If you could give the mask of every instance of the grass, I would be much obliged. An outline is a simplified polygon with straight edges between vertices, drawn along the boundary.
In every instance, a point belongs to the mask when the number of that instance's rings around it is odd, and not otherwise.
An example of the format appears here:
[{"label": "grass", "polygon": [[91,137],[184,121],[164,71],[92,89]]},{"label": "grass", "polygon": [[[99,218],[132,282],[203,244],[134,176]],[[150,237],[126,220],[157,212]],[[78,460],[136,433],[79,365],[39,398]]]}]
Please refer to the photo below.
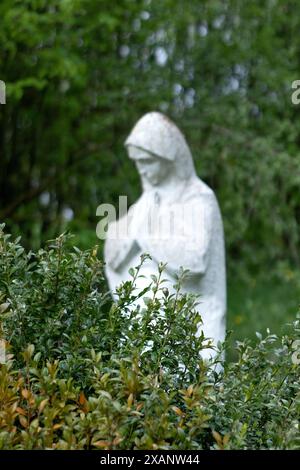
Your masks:
[{"label": "grass", "polygon": [[[227,329],[232,331],[230,339],[231,346],[233,346],[236,340],[242,341],[246,338],[250,339],[254,339],[257,331],[264,335],[268,327],[272,333],[279,334],[284,333],[287,328],[286,324],[295,319],[295,317],[299,310],[300,298],[300,289],[299,274],[286,268],[280,275],[267,276],[265,272],[255,277],[246,276],[240,277],[229,276],[228,281],[228,304]],[[236,356],[231,347],[228,356],[228,360],[235,360]]]}]

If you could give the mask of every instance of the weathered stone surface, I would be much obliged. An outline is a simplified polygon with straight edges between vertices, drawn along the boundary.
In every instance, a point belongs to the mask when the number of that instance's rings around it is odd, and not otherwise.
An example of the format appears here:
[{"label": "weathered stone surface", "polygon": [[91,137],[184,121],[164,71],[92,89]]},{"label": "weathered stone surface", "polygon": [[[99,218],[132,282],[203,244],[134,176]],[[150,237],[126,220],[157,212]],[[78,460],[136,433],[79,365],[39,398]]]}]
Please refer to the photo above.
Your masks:
[{"label": "weathered stone surface", "polygon": [[[173,122],[161,113],[151,112],[142,117],[136,124],[125,143],[130,158],[134,159],[142,181],[143,192],[137,202],[131,206],[127,214],[117,221],[110,224],[105,245],[106,274],[112,293],[122,281],[130,279],[129,268],[139,265],[141,253],[149,253],[153,259],[146,261],[140,273],[146,277],[137,279],[137,288],[142,289],[151,281],[150,274],[156,274],[158,262],[167,262],[164,278],[168,281],[163,285],[172,292],[176,274],[181,266],[190,271],[182,287],[182,291],[195,293],[201,296],[198,308],[203,320],[203,325],[199,327],[199,334],[202,329],[206,337],[212,338],[215,344],[225,338],[226,290],[225,255],[222,219],[217,201],[213,191],[196,175],[191,153],[183,135]],[[213,354],[208,350],[203,355],[208,356]]]}]

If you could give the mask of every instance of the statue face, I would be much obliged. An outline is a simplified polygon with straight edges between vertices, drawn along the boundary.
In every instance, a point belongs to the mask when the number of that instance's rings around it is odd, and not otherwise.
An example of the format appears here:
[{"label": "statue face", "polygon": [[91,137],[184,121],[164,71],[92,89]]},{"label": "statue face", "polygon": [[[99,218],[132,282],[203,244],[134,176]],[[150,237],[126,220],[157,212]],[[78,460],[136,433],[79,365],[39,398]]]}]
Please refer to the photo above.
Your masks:
[{"label": "statue face", "polygon": [[134,159],[138,170],[143,182],[147,182],[145,183],[152,186],[157,186],[170,174],[171,170],[171,166],[169,162],[161,158],[157,157],[150,153],[145,150],[132,146],[128,146],[128,151],[130,158]]}]

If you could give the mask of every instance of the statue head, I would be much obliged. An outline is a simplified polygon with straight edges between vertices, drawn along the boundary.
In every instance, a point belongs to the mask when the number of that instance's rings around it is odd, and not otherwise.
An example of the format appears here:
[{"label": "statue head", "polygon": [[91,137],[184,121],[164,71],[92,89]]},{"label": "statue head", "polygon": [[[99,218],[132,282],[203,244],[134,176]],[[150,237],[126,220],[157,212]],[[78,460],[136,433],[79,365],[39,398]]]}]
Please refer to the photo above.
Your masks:
[{"label": "statue head", "polygon": [[188,179],[195,174],[193,161],[191,153],[183,135],[174,123],[169,118],[158,112],[150,112],[143,116],[136,124],[125,142],[128,151],[129,157],[135,161],[143,182],[143,186],[156,186],[162,184],[166,179],[173,178],[177,178],[181,180]]},{"label": "statue head", "polygon": [[152,186],[156,186],[162,183],[167,178],[171,175],[173,170],[173,166],[170,161],[157,156],[148,151],[138,147],[132,145],[128,145],[128,153],[129,157],[135,161],[137,168],[143,182],[144,187],[148,185]]}]

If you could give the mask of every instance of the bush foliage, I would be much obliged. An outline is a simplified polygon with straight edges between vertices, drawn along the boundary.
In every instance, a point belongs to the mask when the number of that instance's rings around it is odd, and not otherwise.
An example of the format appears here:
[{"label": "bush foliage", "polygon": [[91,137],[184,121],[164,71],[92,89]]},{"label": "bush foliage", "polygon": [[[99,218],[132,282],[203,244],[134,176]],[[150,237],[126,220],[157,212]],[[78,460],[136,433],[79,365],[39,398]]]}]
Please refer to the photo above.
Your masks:
[{"label": "bush foliage", "polygon": [[[299,419],[300,415],[299,366],[292,361],[293,345],[300,334],[300,323],[297,319],[286,336],[279,338],[268,331],[264,338],[259,334],[255,345],[247,341],[237,343],[238,361],[228,364],[221,359],[226,345],[219,345],[219,354],[210,362],[202,360],[199,352],[211,344],[202,336],[195,336],[199,315],[196,309],[197,298],[180,293],[181,272],[174,295],[164,289],[162,264],[145,290],[137,295],[134,282],[139,274],[139,266],[131,269],[132,280],[119,286],[116,301],[112,301],[104,288],[102,263],[97,256],[97,248],[83,252],[72,246],[70,236],[63,235],[49,243],[49,247],[34,253],[25,251],[17,240],[12,242],[1,226],[0,234],[0,291],[1,335],[6,345],[6,361],[0,365],[0,448],[5,449],[289,449],[300,448]],[[145,305],[143,309],[134,306],[138,295],[142,295]],[[159,289],[163,289],[163,296],[158,296]]]}]

